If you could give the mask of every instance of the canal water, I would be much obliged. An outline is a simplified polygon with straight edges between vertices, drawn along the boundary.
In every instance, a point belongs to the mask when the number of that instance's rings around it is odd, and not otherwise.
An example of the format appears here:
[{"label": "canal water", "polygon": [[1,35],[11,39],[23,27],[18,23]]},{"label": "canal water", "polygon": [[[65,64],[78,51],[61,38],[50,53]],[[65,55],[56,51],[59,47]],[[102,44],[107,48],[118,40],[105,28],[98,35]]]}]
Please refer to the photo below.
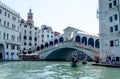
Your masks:
[{"label": "canal water", "polygon": [[70,67],[70,62],[64,62],[52,61],[54,62],[50,61],[13,61],[9,62],[0,62],[0,79],[120,79],[120,68],[112,68],[97,66],[92,66],[91,63],[89,63],[86,65],[79,64],[79,66],[74,68]]}]

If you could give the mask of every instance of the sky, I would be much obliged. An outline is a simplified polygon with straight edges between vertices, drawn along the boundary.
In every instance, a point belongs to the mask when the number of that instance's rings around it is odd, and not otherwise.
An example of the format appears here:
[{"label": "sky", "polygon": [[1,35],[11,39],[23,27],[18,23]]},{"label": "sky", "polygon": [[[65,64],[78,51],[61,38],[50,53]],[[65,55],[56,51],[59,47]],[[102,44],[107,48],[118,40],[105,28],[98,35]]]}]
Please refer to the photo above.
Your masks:
[{"label": "sky", "polygon": [[2,2],[19,13],[20,13],[20,15],[23,19],[27,20],[27,14],[30,8],[31,8],[33,13],[34,25],[38,27],[41,27],[41,25],[45,24],[52,27],[54,31],[59,31],[57,32],[63,33],[63,31],[66,27],[70,26],[87,32],[93,34],[98,34],[99,32],[99,21],[97,17],[96,16],[96,11],[98,8],[98,0],[0,0]]}]

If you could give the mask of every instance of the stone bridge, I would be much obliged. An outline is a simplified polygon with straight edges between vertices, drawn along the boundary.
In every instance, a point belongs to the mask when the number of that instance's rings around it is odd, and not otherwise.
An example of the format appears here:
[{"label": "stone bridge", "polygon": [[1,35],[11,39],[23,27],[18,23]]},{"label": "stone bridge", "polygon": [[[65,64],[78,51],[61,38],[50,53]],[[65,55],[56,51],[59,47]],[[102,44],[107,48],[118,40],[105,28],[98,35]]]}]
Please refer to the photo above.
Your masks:
[{"label": "stone bridge", "polygon": [[56,44],[50,47],[45,48],[42,50],[37,52],[39,56],[40,59],[45,60],[66,60],[66,59],[69,55],[75,51],[81,51],[85,53],[87,55],[93,59],[96,54],[99,54],[99,50],[100,49],[89,46],[82,45],[78,43],[74,42],[65,42],[57,44]]},{"label": "stone bridge", "polygon": [[79,51],[84,53],[93,59],[96,54],[99,54],[99,36],[95,35],[92,35],[85,32],[72,27],[66,27],[68,28],[64,29],[64,34],[58,36],[52,39],[45,42],[43,42],[39,45],[36,48],[37,52],[37,56],[38,55],[40,59],[45,60],[64,60],[68,57],[67,56],[76,51]]}]

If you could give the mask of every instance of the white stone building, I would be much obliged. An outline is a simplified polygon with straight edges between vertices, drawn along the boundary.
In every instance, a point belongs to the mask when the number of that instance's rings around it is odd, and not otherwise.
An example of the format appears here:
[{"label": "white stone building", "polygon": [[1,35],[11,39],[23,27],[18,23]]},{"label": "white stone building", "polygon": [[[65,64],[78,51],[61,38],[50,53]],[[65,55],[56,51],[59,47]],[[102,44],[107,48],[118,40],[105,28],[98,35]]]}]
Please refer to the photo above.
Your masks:
[{"label": "white stone building", "polygon": [[18,54],[19,54],[20,38],[20,29],[19,25],[20,19],[20,14],[12,9],[8,7],[1,2],[0,3],[0,60],[18,60],[19,58]]},{"label": "white stone building", "polygon": [[39,37],[40,35],[40,43],[38,44],[40,44],[49,40],[53,38],[54,38],[54,31],[51,29],[53,28],[46,25],[41,25],[41,29],[39,35],[40,33]]},{"label": "white stone building", "polygon": [[20,26],[21,28],[21,48],[20,48],[23,52],[24,54],[31,53],[33,53],[31,52],[35,50],[35,48],[39,42],[39,35],[40,31],[38,27],[34,26],[33,15],[31,8],[28,13],[28,17],[27,21],[24,21],[22,18]]},{"label": "white stone building", "polygon": [[116,58],[116,61],[119,61],[120,57],[120,0],[99,0],[99,13],[98,11],[99,15],[99,25],[100,41],[100,55],[103,60],[104,62],[105,60],[107,55],[111,56],[112,58],[113,54]]}]

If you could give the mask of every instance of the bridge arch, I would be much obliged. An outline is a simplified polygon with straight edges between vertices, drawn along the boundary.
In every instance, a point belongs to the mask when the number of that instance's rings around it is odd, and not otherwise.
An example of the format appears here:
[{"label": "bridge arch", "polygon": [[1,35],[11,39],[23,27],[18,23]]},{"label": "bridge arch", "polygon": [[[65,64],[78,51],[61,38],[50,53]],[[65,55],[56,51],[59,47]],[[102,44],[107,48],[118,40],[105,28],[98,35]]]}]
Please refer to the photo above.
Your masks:
[{"label": "bridge arch", "polygon": [[58,43],[58,39],[55,39],[54,42],[54,44],[57,44]]},{"label": "bridge arch", "polygon": [[44,45],[41,45],[41,49],[44,49]]},{"label": "bridge arch", "polygon": [[81,38],[78,34],[75,38],[76,43],[77,42],[81,42]]},{"label": "bridge arch", "polygon": [[48,43],[45,43],[45,47],[48,47]]},{"label": "bridge arch", "polygon": [[99,48],[99,39],[96,39],[95,42],[95,47],[98,48]]},{"label": "bridge arch", "polygon": [[94,46],[94,39],[93,38],[89,38],[88,41],[88,45],[92,46],[93,48]]},{"label": "bridge arch", "polygon": [[82,43],[85,45],[87,45],[87,37],[83,36],[85,37],[82,37]]},{"label": "bridge arch", "polygon": [[37,46],[37,51],[41,50],[40,49],[40,46]]},{"label": "bridge arch", "polygon": [[99,54],[99,50],[96,50],[96,48],[94,48],[86,46],[87,47],[80,45],[79,45],[75,42],[73,42],[69,43],[71,42],[67,42],[62,44],[61,43],[56,46],[54,46],[49,49],[43,50],[39,52],[39,56],[41,59],[48,60],[64,60],[72,53],[77,51],[82,52],[83,52],[87,55],[93,59],[94,59],[95,52],[96,54],[98,52]]},{"label": "bridge arch", "polygon": [[0,44],[0,60],[3,60],[4,54],[4,45],[2,44]]},{"label": "bridge arch", "polygon": [[49,44],[49,46],[52,46],[53,45],[53,41],[50,41]]},{"label": "bridge arch", "polygon": [[64,40],[64,38],[62,37],[59,38],[59,43],[62,43]]}]

